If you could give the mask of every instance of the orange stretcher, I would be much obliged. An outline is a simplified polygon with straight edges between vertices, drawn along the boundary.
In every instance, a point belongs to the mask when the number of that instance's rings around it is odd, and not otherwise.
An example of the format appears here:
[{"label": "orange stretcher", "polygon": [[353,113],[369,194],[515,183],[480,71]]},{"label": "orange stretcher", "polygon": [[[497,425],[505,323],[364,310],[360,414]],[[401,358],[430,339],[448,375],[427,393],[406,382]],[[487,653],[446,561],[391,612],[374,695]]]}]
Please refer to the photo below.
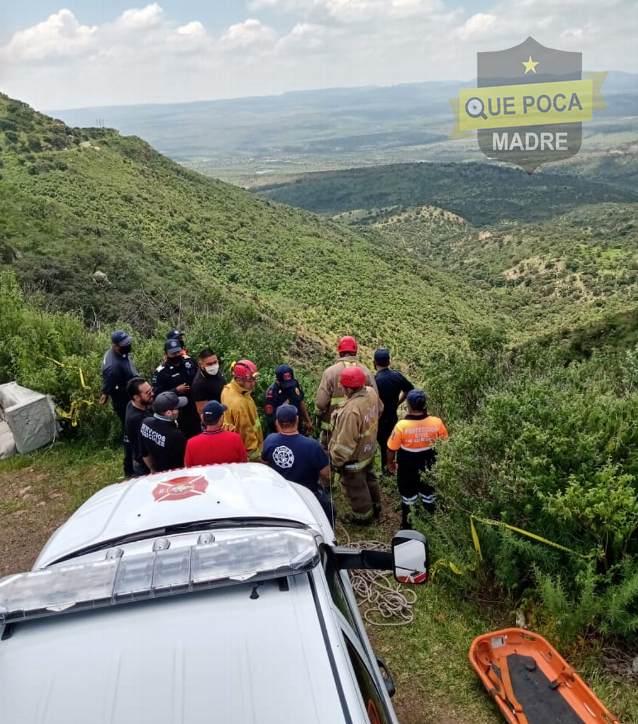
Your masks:
[{"label": "orange stretcher", "polygon": [[469,658],[485,686],[510,724],[620,724],[617,720],[604,706],[585,683],[550,644],[542,636],[517,628],[510,628],[482,635],[475,639],[470,649]]}]

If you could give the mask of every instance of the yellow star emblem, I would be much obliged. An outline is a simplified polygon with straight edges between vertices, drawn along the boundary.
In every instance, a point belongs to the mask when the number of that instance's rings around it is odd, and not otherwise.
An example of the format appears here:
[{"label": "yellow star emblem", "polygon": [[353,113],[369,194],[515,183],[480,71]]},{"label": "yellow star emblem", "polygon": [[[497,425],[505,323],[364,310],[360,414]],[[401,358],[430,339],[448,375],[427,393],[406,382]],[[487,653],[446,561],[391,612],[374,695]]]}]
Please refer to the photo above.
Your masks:
[{"label": "yellow star emblem", "polygon": [[526,69],[525,74],[530,71],[537,72],[535,68],[535,67],[540,62],[534,62],[532,59],[531,54],[528,61],[522,61],[522,62]]}]

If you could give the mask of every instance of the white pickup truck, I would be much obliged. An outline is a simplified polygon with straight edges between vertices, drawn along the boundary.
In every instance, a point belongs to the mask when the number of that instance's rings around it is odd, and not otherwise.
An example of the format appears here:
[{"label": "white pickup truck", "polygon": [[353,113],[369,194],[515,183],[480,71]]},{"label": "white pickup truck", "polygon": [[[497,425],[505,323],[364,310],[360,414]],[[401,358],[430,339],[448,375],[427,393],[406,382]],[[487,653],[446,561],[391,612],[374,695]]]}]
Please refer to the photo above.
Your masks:
[{"label": "white pickup truck", "polygon": [[50,539],[31,571],[0,580],[0,723],[7,724],[382,724],[398,722],[389,699],[394,688],[384,663],[373,654],[347,574],[347,568],[392,568],[399,581],[421,583],[427,578],[425,537],[409,530],[395,536],[392,554],[337,547],[332,529],[314,495],[260,464],[205,466],[157,474],[106,487],[86,502]]}]

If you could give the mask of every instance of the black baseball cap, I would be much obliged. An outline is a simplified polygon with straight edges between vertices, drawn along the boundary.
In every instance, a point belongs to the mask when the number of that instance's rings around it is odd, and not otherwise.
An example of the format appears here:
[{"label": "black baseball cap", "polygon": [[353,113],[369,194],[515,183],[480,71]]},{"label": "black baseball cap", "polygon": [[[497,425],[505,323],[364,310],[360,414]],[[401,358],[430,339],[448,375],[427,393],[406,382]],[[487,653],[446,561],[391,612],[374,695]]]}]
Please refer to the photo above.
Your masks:
[{"label": "black baseball cap", "polygon": [[381,348],[375,351],[374,356],[374,362],[381,366],[385,366],[389,365],[390,361],[390,355],[389,350]]},{"label": "black baseball cap", "polygon": [[170,391],[161,393],[155,397],[153,405],[155,413],[162,414],[168,411],[185,407],[188,403],[188,399],[182,396],[178,396],[174,391]]}]

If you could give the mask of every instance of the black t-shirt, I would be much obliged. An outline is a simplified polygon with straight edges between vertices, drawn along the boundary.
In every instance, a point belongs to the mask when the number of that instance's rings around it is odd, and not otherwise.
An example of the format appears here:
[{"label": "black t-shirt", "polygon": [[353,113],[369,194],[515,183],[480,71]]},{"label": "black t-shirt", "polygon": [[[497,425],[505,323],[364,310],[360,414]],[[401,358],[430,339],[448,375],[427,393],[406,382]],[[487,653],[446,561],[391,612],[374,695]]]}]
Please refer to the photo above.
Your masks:
[{"label": "black t-shirt", "polygon": [[414,385],[410,382],[398,371],[387,368],[381,370],[376,373],[375,378],[380,398],[384,406],[384,410],[381,416],[381,419],[389,420],[396,419],[399,399],[402,392],[408,392],[414,389]]},{"label": "black t-shirt", "polygon": [[132,401],[129,401],[126,409],[125,424],[125,428],[128,439],[132,447],[133,453],[133,459],[140,463],[142,462],[139,449],[139,433],[141,425],[146,418],[153,416],[151,412],[146,409],[142,410],[134,406]]},{"label": "black t-shirt", "polygon": [[182,431],[178,429],[174,422],[153,416],[145,419],[141,425],[139,435],[139,450],[142,457],[151,457],[153,471],[158,472],[184,467],[184,457],[186,446],[186,439]]},{"label": "black t-shirt", "polygon": [[203,373],[199,368],[192,384],[191,393],[192,398],[195,403],[204,401],[207,402],[213,400],[221,402],[221,393],[227,381],[221,371],[214,376]]}]

